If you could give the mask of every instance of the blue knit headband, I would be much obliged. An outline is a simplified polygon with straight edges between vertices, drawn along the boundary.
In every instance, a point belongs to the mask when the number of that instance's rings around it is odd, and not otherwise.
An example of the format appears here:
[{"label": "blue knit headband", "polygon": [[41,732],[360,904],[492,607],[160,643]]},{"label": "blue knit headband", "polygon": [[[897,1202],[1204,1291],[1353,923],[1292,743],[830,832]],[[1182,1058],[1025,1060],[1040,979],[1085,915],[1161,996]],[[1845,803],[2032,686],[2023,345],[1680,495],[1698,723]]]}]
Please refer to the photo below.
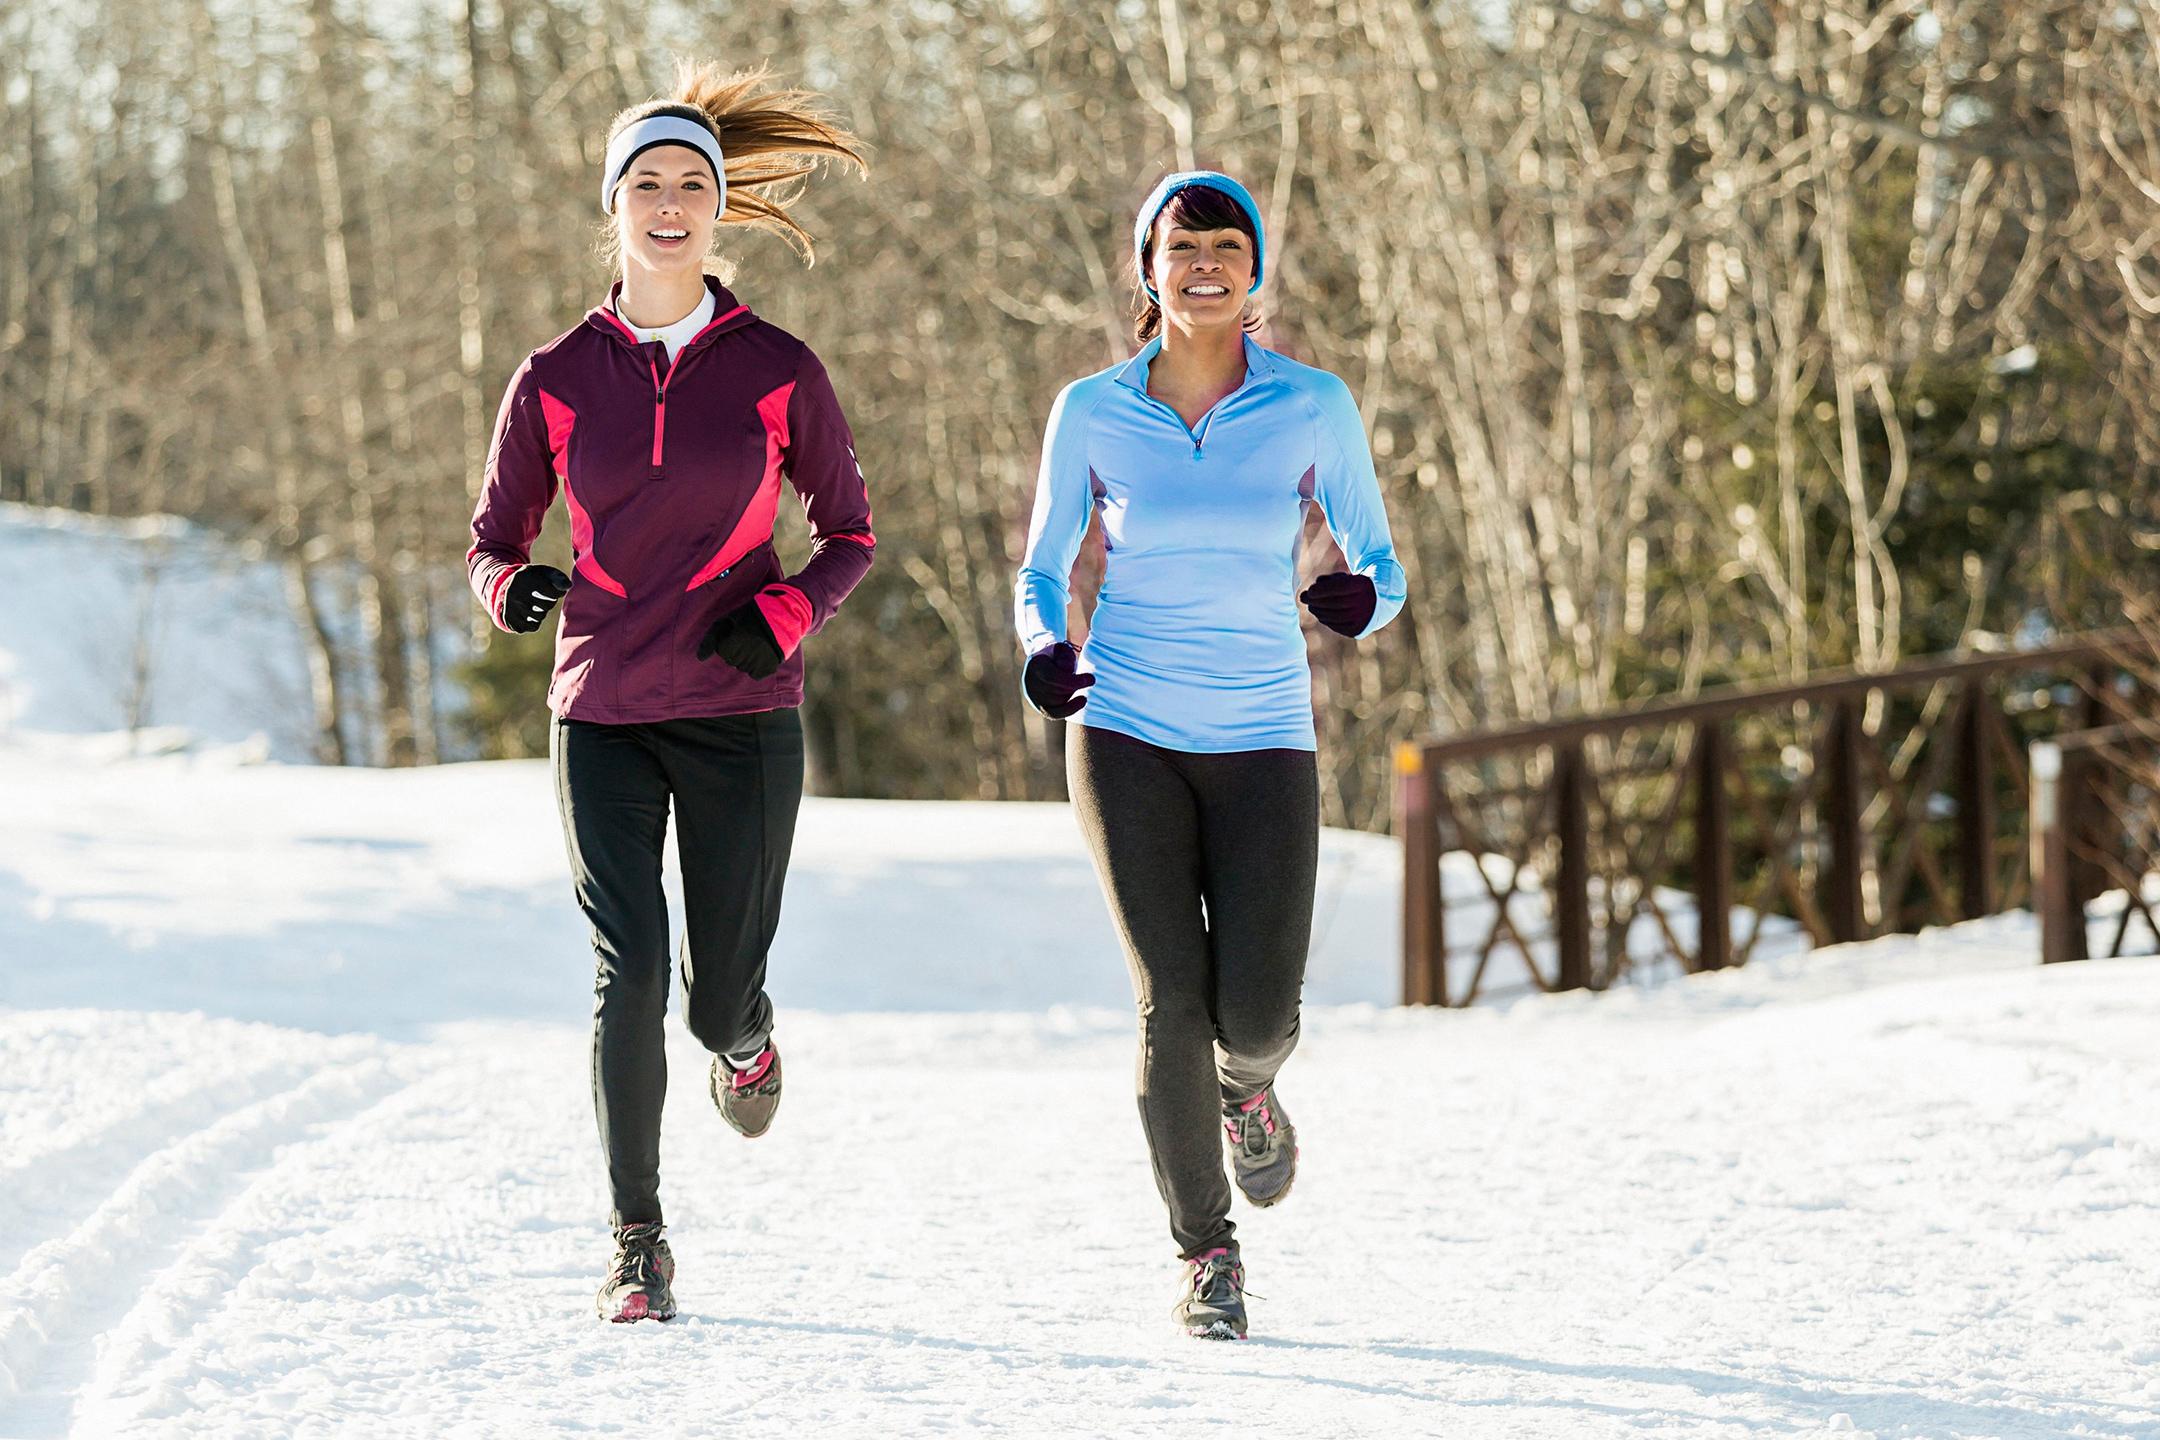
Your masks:
[{"label": "blue knit headband", "polygon": [[1143,287],[1150,298],[1160,300],[1148,274],[1143,249],[1153,224],[1173,197],[1182,190],[1196,186],[1214,189],[1228,196],[1242,209],[1250,223],[1254,239],[1254,270],[1250,290],[1257,290],[1264,275],[1265,237],[1258,206],[1244,186],[1227,175],[1210,170],[1173,173],[1159,183],[1138,212],[1133,229],[1134,254]]}]

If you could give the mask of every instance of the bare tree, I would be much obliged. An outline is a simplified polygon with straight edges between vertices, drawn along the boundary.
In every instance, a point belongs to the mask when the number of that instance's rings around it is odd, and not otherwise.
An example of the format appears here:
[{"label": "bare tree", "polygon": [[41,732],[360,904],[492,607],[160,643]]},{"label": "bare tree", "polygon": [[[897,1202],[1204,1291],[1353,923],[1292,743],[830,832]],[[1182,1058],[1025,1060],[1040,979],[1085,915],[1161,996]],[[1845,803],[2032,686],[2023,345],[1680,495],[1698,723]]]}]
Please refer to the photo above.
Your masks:
[{"label": "bare tree", "polygon": [[[758,56],[832,94],[875,148],[871,182],[813,186],[804,204],[822,245],[811,269],[762,236],[738,246],[741,297],[818,348],[848,405],[877,508],[881,563],[815,649],[807,727],[820,785],[856,794],[1058,795],[1059,734],[1020,706],[1009,602],[1045,416],[1061,384],[1130,354],[1127,220],[1162,171],[1198,163],[1238,172],[1263,200],[1273,241],[1266,342],[1344,376],[1361,402],[1413,595],[1376,642],[1312,641],[1328,819],[1383,825],[1392,740],[1734,679],[1894,661],[1984,631],[2085,623],[2114,603],[2098,583],[2049,592],[2040,575],[2092,571],[2066,541],[2071,515],[2145,503],[2160,452],[2160,136],[2154,16],[2057,0],[1824,0],[1810,5],[1614,0],[1351,0],[1317,11],[1274,0],[1171,0],[1057,9],[973,0],[878,8],[805,0],[782,18],[705,7],[483,0],[406,14],[312,0],[302,7],[191,5],[184,46],[121,6],[0,18],[0,206],[30,219],[0,233],[0,494],[124,513],[168,506],[272,545],[309,638],[316,732],[325,758],[422,762],[443,752],[435,667],[464,658],[538,689],[538,663],[479,624],[459,581],[465,523],[500,385],[521,353],[572,324],[607,282],[593,249],[592,148],[611,113],[663,85],[669,52]],[[1316,528],[1301,563],[1340,563]]]}]

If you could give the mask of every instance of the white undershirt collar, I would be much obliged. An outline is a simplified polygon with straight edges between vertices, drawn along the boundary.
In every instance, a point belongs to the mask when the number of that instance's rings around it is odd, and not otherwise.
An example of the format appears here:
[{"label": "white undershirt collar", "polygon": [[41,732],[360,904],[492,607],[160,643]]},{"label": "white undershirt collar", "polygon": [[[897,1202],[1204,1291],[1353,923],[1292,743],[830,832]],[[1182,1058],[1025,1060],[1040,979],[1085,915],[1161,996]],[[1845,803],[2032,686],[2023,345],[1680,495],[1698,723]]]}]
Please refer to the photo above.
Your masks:
[{"label": "white undershirt collar", "polygon": [[657,327],[642,327],[630,322],[622,312],[619,296],[615,304],[615,314],[643,345],[659,339],[664,345],[671,365],[684,346],[711,322],[716,310],[716,300],[712,290],[706,286],[699,302],[687,315],[668,325]]}]

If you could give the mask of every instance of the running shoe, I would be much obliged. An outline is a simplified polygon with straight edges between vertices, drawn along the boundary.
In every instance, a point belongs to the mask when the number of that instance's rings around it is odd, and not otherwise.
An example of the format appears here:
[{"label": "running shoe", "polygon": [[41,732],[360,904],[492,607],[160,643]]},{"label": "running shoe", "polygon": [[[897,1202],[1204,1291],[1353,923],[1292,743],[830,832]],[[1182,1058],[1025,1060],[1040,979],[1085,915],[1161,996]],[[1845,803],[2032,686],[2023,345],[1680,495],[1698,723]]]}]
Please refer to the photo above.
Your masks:
[{"label": "running shoe", "polygon": [[1238,1188],[1253,1205],[1264,1208],[1278,1203],[1285,1198],[1295,1177],[1297,1158],[1296,1131],[1277,1099],[1272,1084],[1245,1101],[1223,1108],[1223,1124],[1230,1148],[1233,1174]]},{"label": "running shoe", "polygon": [[725,1122],[743,1136],[756,1139],[769,1129],[781,1098],[782,1072],[777,1051],[769,1040],[748,1065],[739,1070],[733,1068],[724,1056],[716,1055],[711,1066],[710,1093]]},{"label": "running shoe", "polygon": [[678,1312],[670,1285],[676,1269],[668,1243],[662,1237],[664,1226],[657,1222],[632,1224],[616,1228],[616,1249],[610,1272],[597,1297],[597,1309],[602,1318],[618,1323],[633,1322],[643,1319],[669,1320]]},{"label": "running shoe", "polygon": [[1214,1248],[1189,1259],[1185,1290],[1174,1309],[1174,1316],[1191,1337],[1212,1339],[1246,1339],[1247,1317],[1243,1291],[1244,1273],[1236,1246]]}]

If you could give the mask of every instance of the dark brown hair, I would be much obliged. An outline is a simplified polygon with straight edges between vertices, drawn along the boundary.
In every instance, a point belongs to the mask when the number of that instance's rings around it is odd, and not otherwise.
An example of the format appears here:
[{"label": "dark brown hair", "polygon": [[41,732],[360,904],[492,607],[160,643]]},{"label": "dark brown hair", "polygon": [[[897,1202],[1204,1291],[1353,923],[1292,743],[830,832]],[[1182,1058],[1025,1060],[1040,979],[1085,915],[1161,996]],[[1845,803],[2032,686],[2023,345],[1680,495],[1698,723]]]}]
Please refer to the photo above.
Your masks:
[{"label": "dark brown hair", "polygon": [[[1158,231],[1167,225],[1199,231],[1235,228],[1252,244],[1256,265],[1259,253],[1258,241],[1247,213],[1229,194],[1212,186],[1195,184],[1176,191],[1151,224],[1135,262],[1134,291],[1135,339],[1144,344],[1161,330],[1161,305],[1148,294],[1145,283]],[[1241,324],[1248,334],[1258,331],[1264,321],[1257,305],[1247,298]]]},{"label": "dark brown hair", "polygon": [[[778,233],[808,263],[814,262],[814,240],[789,209],[802,194],[802,182],[826,162],[850,165],[860,174],[868,170],[859,139],[823,108],[823,97],[811,91],[774,86],[769,68],[764,66],[728,73],[712,62],[679,61],[674,95],[630,106],[615,117],[608,130],[610,140],[627,125],[655,116],[673,116],[704,124],[714,135],[724,155],[726,196],[719,224],[749,225]],[[602,247],[611,268],[620,269],[619,234],[610,221]]]}]

